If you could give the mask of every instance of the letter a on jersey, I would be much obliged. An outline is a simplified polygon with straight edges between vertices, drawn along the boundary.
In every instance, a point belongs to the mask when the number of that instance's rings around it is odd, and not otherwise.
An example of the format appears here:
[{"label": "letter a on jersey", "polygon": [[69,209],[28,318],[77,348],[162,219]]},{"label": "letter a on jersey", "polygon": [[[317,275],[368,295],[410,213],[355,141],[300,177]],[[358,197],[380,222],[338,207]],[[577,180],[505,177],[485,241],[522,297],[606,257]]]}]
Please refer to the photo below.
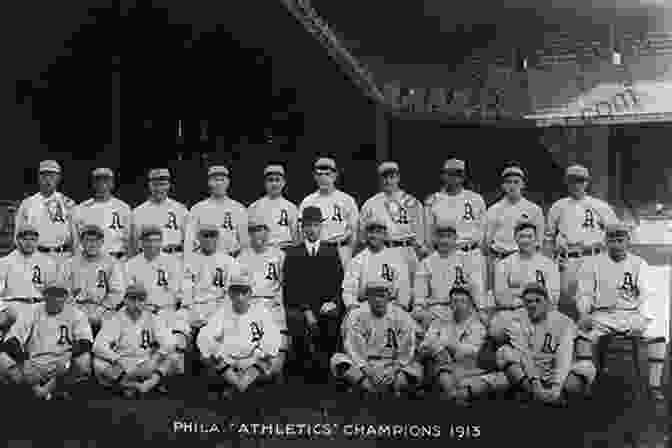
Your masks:
[{"label": "letter a on jersey", "polygon": [[397,336],[395,332],[392,328],[388,328],[386,334],[386,340],[385,347],[386,349],[390,349],[394,351],[398,351],[398,347]]},{"label": "letter a on jersey", "polygon": [[218,267],[217,267],[215,271],[215,274],[213,278],[213,286],[220,288],[224,288],[224,272],[222,268]]},{"label": "letter a on jersey", "polygon": [[112,222],[109,228],[116,231],[120,230],[124,228],[121,223],[119,214],[117,211],[113,211],[115,212],[112,212]]},{"label": "letter a on jersey", "polygon": [[280,226],[286,227],[289,226],[288,217],[288,213],[286,209],[282,209],[280,212],[280,216],[279,220],[277,224]]},{"label": "letter a on jersey", "polygon": [[102,269],[97,271],[96,289],[97,288],[106,289],[107,287],[107,279],[106,272]]},{"label": "letter a on jersey", "polygon": [[165,271],[161,269],[157,269],[157,286],[163,287],[167,287],[168,285],[167,275]]},{"label": "letter a on jersey", "polygon": [[31,280],[34,285],[41,285],[42,283],[42,279],[41,270],[39,266],[35,265],[32,269],[32,278]]},{"label": "letter a on jersey", "polygon": [[595,218],[592,210],[586,208],[585,212],[584,221],[582,225],[583,228],[587,228],[594,229],[595,227]]},{"label": "letter a on jersey", "polygon": [[395,281],[394,280],[394,272],[390,265],[386,263],[383,263],[381,267],[381,278],[389,282]]},{"label": "letter a on jersey", "polygon": [[407,210],[405,208],[401,207],[399,210],[399,214],[397,222],[397,224],[404,225],[408,225],[409,223],[409,219]]},{"label": "letter a on jersey", "polygon": [[174,212],[170,211],[168,213],[168,221],[166,225],[165,224],[165,228],[173,230],[178,230],[177,219],[177,218]]},{"label": "letter a on jersey", "polygon": [[259,345],[264,336],[264,332],[259,323],[255,322],[251,322],[250,324],[251,338],[251,343],[254,344]]},{"label": "letter a on jersey", "polygon": [[333,212],[332,221],[338,222],[342,222],[343,221],[342,212],[340,207],[338,204],[334,204],[333,208]]},{"label": "letter a on jersey", "polygon": [[554,354],[556,353],[560,343],[552,344],[552,339],[553,341],[552,335],[548,333],[546,333],[544,337],[544,340],[541,348],[541,352],[543,353],[550,354]]},{"label": "letter a on jersey", "polygon": [[535,278],[536,282],[546,287],[546,283],[544,275],[542,271],[540,270],[536,270],[535,274]]},{"label": "letter a on jersey", "polygon": [[455,269],[455,277],[454,286],[465,286],[468,284],[467,283],[463,269],[461,266],[456,266]]},{"label": "letter a on jersey", "polygon": [[51,201],[47,204],[47,208],[50,218],[53,223],[65,223],[64,214],[62,206],[59,201]]},{"label": "letter a on jersey", "polygon": [[632,273],[628,272],[624,273],[623,283],[620,289],[621,289],[627,292],[633,292],[635,289],[635,287]]},{"label": "letter a on jersey", "polygon": [[277,281],[279,280],[278,269],[275,263],[269,262],[267,265],[265,280],[273,281]]},{"label": "letter a on jersey", "polygon": [[59,345],[71,345],[72,343],[69,334],[69,329],[66,325],[63,325],[59,326],[59,337],[57,341],[58,346]]},{"label": "letter a on jersey", "polygon": [[222,224],[222,228],[228,231],[233,231],[233,226],[232,217],[230,212],[225,212]]},{"label": "letter a on jersey", "polygon": [[464,211],[463,220],[466,221],[471,221],[475,220],[475,218],[472,206],[469,202],[466,202],[464,206]]},{"label": "letter a on jersey", "polygon": [[150,331],[147,329],[142,329],[141,334],[141,343],[140,347],[146,350],[150,348],[151,346],[151,338]]}]

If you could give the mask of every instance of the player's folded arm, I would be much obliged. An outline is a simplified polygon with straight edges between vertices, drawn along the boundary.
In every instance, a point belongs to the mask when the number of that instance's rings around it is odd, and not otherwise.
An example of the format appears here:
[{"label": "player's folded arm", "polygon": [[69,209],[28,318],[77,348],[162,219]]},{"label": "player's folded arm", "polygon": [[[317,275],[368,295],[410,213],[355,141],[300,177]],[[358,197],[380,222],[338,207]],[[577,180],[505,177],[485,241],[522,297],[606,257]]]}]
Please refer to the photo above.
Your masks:
[{"label": "player's folded arm", "polygon": [[18,364],[22,363],[28,359],[28,354],[24,351],[22,346],[17,337],[11,337],[0,343],[0,353],[6,353],[12,360]]},{"label": "player's folded arm", "polygon": [[74,341],[72,345],[72,357],[75,358],[80,356],[86,353],[90,353],[93,347],[93,343],[88,339],[79,339]]}]

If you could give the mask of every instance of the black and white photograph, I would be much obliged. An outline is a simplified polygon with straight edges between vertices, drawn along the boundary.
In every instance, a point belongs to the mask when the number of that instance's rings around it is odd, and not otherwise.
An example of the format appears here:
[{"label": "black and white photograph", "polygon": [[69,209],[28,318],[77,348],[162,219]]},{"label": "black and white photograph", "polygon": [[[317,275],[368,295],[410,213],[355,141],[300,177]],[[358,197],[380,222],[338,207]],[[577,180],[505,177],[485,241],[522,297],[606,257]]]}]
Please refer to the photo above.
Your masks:
[{"label": "black and white photograph", "polygon": [[3,404],[1,437],[8,447],[191,446],[217,447],[334,446],[557,446],[595,448],[660,448],[672,446],[672,382],[670,376],[672,321],[672,104],[672,3],[665,0],[510,0],[505,2],[277,0],[238,2],[147,0],[99,0],[63,2],[36,1],[4,4],[3,109],[0,214],[0,400]]}]

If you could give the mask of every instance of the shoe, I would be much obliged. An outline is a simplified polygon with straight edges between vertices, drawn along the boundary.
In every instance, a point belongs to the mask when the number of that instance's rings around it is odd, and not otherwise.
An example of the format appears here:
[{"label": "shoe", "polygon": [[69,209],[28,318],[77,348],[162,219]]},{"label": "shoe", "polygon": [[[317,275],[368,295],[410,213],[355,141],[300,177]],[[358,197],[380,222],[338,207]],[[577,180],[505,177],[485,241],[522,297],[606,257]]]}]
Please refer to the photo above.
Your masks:
[{"label": "shoe", "polygon": [[65,401],[71,401],[72,397],[70,393],[66,391],[56,391],[52,394],[52,398],[56,400]]},{"label": "shoe", "polygon": [[658,386],[650,386],[650,391],[651,399],[655,402],[665,402],[665,396],[662,387]]}]

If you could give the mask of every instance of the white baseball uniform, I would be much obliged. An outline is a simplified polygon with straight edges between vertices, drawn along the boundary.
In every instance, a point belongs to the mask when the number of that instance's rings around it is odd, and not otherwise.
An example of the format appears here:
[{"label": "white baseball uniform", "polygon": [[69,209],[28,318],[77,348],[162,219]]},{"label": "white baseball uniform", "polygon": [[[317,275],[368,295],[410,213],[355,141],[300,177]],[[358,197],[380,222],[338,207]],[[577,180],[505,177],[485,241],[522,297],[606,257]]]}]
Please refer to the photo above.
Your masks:
[{"label": "white baseball uniform", "polygon": [[79,240],[79,235],[83,227],[87,225],[95,225],[101,228],[104,233],[104,237],[102,251],[106,254],[114,254],[115,258],[122,259],[128,252],[131,234],[131,218],[132,212],[130,206],[116,197],[112,197],[104,202],[92,198],[85,201],[73,209],[73,221],[76,231],[75,237]]},{"label": "white baseball uniform", "polygon": [[265,196],[250,205],[248,209],[248,216],[260,216],[269,227],[269,244],[280,247],[285,247],[298,241],[298,236],[299,214],[297,206],[283,197],[273,198]]}]

